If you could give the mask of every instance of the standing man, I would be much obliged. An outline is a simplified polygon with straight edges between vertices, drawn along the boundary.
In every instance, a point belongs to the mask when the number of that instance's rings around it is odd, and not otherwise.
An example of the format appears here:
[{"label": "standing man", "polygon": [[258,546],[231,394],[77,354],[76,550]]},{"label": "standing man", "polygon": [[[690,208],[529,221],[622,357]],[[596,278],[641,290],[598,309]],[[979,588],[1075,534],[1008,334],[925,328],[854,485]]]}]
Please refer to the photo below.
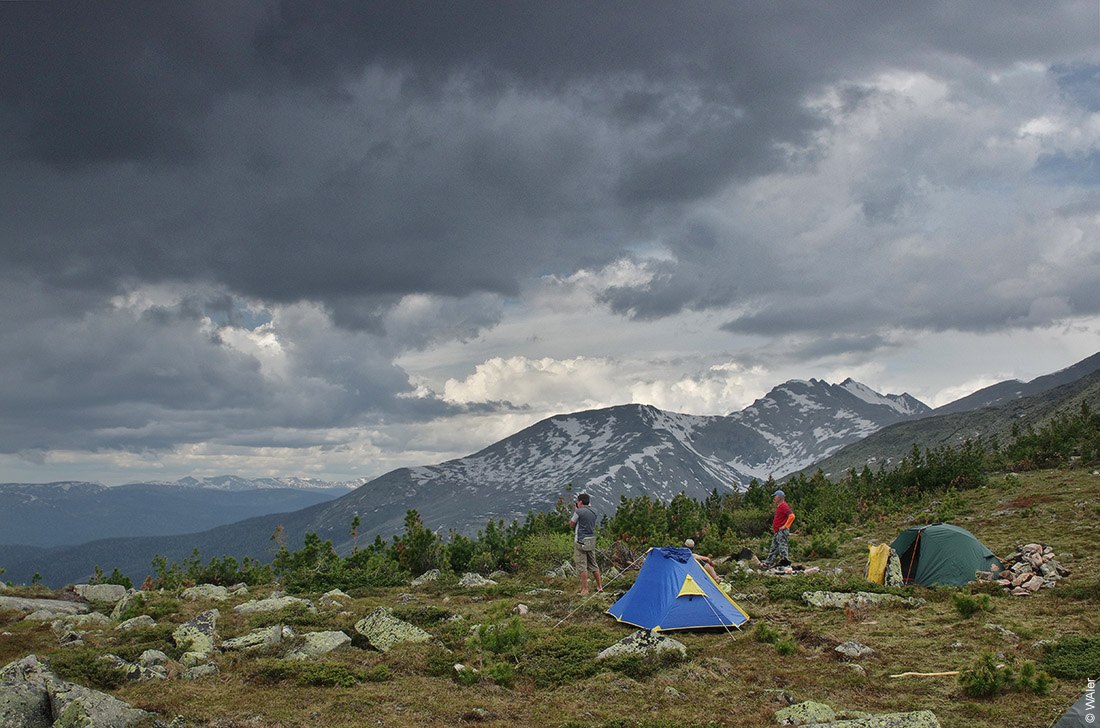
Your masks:
[{"label": "standing man", "polygon": [[574,557],[575,565],[580,576],[580,595],[588,595],[588,571],[593,570],[595,577],[596,591],[602,591],[601,573],[595,558],[595,536],[596,514],[589,506],[591,497],[586,493],[582,493],[577,497],[575,510],[569,522],[569,527],[575,530],[574,549]]},{"label": "standing man", "polygon": [[772,524],[773,536],[768,556],[762,564],[767,568],[772,568],[781,564],[785,561],[789,563],[789,529],[795,518],[791,509],[785,500],[785,493],[781,490],[777,490],[773,495],[773,501],[776,509]]}]

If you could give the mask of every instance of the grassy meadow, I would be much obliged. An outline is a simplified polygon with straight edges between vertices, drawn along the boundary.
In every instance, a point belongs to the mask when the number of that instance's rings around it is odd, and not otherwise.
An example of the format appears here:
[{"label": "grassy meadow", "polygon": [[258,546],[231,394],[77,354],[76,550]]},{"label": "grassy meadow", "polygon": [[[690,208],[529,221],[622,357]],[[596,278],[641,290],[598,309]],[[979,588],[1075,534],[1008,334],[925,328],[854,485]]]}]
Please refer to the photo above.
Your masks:
[{"label": "grassy meadow", "polygon": [[[956,677],[890,679],[894,673],[966,670],[986,651],[1005,664],[1028,659],[1044,667],[1043,641],[1100,634],[1100,554],[1100,476],[1084,470],[1046,470],[995,476],[955,504],[955,523],[969,529],[1000,556],[1027,542],[1049,543],[1071,576],[1031,597],[1014,597],[978,584],[960,589],[914,587],[895,591],[928,600],[919,608],[814,609],[798,598],[805,589],[860,589],[868,542],[888,542],[905,526],[919,522],[933,502],[841,530],[835,557],[804,562],[843,573],[785,577],[729,573],[733,589],[753,621],[740,631],[673,633],[690,650],[687,661],[620,660],[606,665],[592,661],[595,654],[633,631],[602,613],[634,578],[631,571],[609,583],[606,593],[579,598],[575,580],[518,574],[502,577],[496,587],[460,588],[452,577],[422,586],[353,589],[353,601],[345,607],[247,616],[233,613],[233,604],[266,595],[272,587],[253,587],[250,595],[219,604],[186,602],[172,592],[152,593],[140,610],[155,617],[158,626],[126,635],[108,628],[85,636],[85,646],[61,648],[48,623],[24,622],[18,612],[0,612],[0,665],[34,652],[70,679],[104,689],[131,704],[156,712],[164,723],[218,726],[429,726],[480,725],[619,726],[768,726],[775,711],[793,701],[816,700],[840,710],[874,713],[929,709],[948,727],[1047,726],[1081,694],[1083,679],[1056,678],[1047,694],[1011,690],[984,699],[964,696]],[[434,634],[440,644],[401,647],[383,655],[356,638],[356,648],[304,663],[290,663],[273,654],[223,654],[216,660],[221,672],[211,678],[123,684],[94,660],[108,651],[131,660],[150,647],[180,657],[170,633],[177,624],[214,605],[221,609],[217,632],[225,639],[274,622],[289,624],[298,632],[337,628],[355,636],[353,624],[378,605]],[[967,618],[955,607],[955,593],[991,594],[987,607]],[[871,646],[874,655],[849,661],[833,649],[849,639]],[[494,640],[471,635],[476,624],[495,625]],[[20,587],[16,595],[51,596],[46,588]],[[461,678],[452,668],[456,661],[481,670]],[[986,624],[997,624],[1017,635],[1009,638]],[[521,618],[513,611],[521,602],[531,610]]]}]

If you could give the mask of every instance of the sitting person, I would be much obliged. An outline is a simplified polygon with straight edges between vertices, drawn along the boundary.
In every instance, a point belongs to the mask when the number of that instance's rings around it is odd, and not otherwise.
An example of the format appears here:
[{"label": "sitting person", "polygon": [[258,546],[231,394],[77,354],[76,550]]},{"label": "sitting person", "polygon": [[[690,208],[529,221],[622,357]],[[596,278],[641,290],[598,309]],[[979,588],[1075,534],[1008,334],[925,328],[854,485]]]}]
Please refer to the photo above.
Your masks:
[{"label": "sitting person", "polygon": [[714,561],[710,557],[694,553],[695,541],[689,538],[684,541],[684,546],[693,552],[693,556],[703,569],[717,582],[719,578],[714,566]]}]

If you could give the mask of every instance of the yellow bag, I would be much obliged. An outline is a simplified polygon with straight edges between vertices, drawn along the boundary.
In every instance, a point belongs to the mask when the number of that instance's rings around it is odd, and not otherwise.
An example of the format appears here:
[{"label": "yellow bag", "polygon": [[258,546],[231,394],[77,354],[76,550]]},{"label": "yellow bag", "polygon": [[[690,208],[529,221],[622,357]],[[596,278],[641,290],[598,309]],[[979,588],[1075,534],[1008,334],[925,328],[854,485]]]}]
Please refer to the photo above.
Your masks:
[{"label": "yellow bag", "polygon": [[884,584],[885,572],[890,552],[890,548],[887,544],[869,545],[869,553],[866,580],[879,584]]}]

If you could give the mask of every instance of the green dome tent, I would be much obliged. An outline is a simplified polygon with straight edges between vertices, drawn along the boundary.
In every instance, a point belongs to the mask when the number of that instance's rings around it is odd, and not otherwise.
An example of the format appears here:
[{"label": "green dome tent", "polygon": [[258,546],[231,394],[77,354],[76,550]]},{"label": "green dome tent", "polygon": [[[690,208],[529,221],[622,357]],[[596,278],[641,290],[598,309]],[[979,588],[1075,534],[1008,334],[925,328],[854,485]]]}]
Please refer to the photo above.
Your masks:
[{"label": "green dome tent", "polygon": [[934,584],[955,585],[964,585],[974,580],[976,571],[1000,570],[1004,567],[994,554],[966,529],[947,524],[935,524],[910,528],[903,531],[890,545],[900,555],[902,573],[905,583],[915,583],[927,586]]}]

